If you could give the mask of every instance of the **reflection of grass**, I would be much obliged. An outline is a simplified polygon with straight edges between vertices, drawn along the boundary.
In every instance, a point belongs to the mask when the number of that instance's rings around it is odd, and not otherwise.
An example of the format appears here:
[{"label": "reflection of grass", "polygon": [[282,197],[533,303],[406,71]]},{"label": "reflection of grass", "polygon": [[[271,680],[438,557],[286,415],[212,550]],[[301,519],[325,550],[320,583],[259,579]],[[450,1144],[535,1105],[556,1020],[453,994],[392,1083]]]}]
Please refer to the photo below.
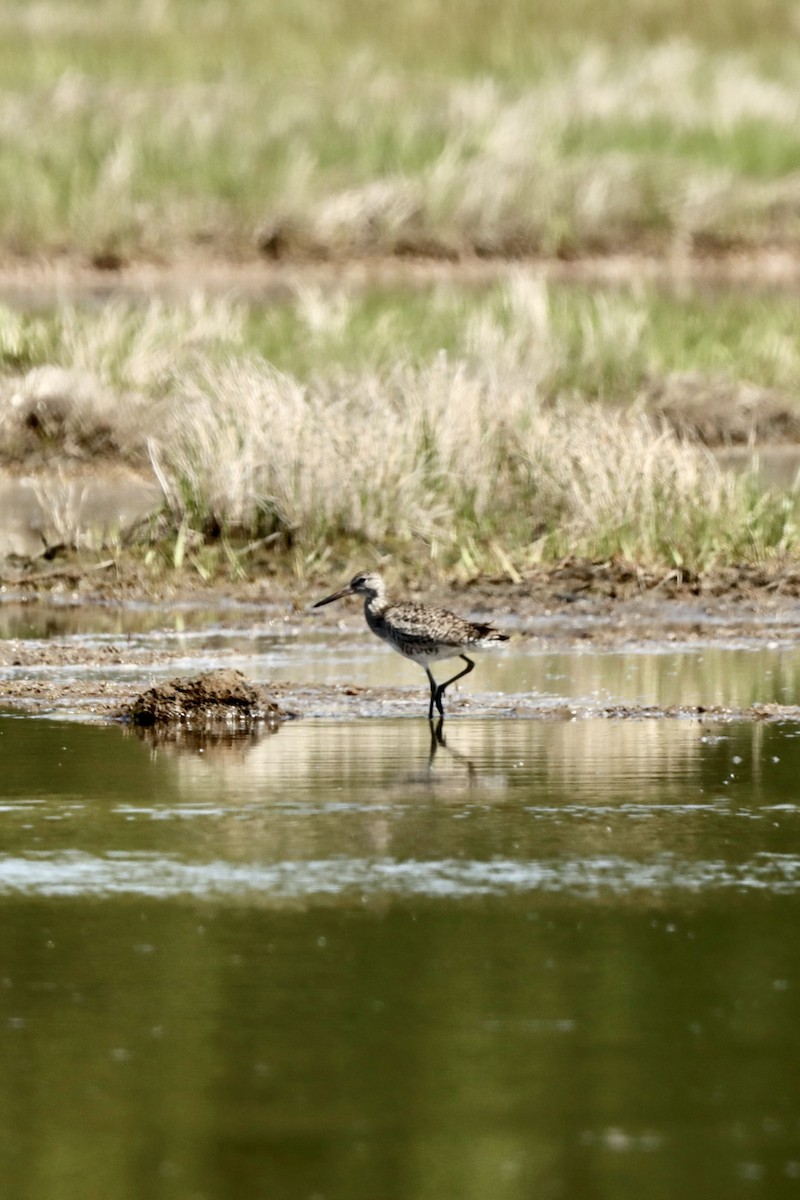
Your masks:
[{"label": "reflection of grass", "polygon": [[181,0],[133,7],[118,0],[80,4],[7,4],[0,68],[6,91],[0,188],[0,219],[6,251],[29,253],[66,248],[94,254],[174,256],[181,253],[266,254],[478,253],[576,253],[639,245],[683,252],[695,245],[761,244],[797,239],[795,172],[800,164],[796,31],[789,5],[721,5],[725,20],[702,17],[679,0],[651,4],[584,6],[576,24],[576,4],[531,7],[509,0],[487,12],[475,3],[433,2],[401,17],[386,4],[346,3],[327,15],[277,4],[221,6]]},{"label": "reflection of grass", "polygon": [[[595,557],[619,555],[647,564],[693,569],[795,549],[795,494],[766,492],[750,477],[724,474],[701,444],[682,440],[655,408],[675,369],[696,368],[695,388],[717,389],[723,415],[754,368],[789,390],[800,376],[797,342],[784,302],[721,302],[698,321],[702,301],[550,291],[521,273],[504,288],[467,301],[447,294],[355,299],[302,292],[293,307],[249,314],[242,305],[198,299],[187,305],[111,306],[99,312],[65,311],[28,322],[8,315],[9,363],[55,354],[72,373],[60,379],[61,399],[43,397],[41,369],[13,384],[1,428],[7,457],[30,451],[30,415],[51,446],[96,453],[99,446],[141,462],[149,454],[164,489],[167,519],[184,557],[198,545],[197,535],[252,540],[279,534],[304,569],[322,554],[363,555],[364,545],[401,556],[424,553],[435,563],[470,574],[480,570],[518,571],[573,551]],[[715,333],[743,328],[749,311],[751,340],[732,341],[719,373],[711,371]],[[759,331],[770,330],[777,350],[772,357],[748,357]],[[258,352],[273,349],[280,366]],[[758,412],[745,415],[757,429]]]}]

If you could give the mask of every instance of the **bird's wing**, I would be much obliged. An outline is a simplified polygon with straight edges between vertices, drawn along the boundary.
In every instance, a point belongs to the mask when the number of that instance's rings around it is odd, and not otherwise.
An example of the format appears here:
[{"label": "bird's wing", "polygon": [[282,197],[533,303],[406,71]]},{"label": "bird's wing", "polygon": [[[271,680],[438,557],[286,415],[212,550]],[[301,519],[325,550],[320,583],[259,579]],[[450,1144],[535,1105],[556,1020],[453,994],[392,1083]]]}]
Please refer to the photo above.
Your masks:
[{"label": "bird's wing", "polygon": [[407,602],[391,606],[383,616],[386,622],[400,638],[409,643],[463,646],[469,641],[473,627],[471,623],[445,609],[432,608],[412,602]]}]

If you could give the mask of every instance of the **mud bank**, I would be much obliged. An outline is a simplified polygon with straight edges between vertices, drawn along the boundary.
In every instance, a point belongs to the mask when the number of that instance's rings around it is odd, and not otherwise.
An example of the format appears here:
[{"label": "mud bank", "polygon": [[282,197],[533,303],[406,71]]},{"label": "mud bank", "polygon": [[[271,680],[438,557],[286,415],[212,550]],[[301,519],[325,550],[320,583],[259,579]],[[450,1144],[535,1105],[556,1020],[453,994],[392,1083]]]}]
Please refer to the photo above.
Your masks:
[{"label": "mud bank", "polygon": [[[711,726],[741,721],[800,721],[800,705],[758,704],[744,706],[712,705],[675,705],[604,703],[567,704],[547,701],[540,696],[475,696],[454,696],[448,700],[447,721],[468,717],[538,720],[556,722],[593,719],[641,721],[664,720],[691,720]],[[270,696],[275,715],[265,724],[269,731],[275,732],[286,719],[343,719],[404,717],[426,721],[424,697],[418,689],[279,683],[261,689]],[[33,716],[51,716],[95,722],[133,724],[132,713],[141,696],[138,685],[120,680],[90,682],[73,679],[61,681],[18,681],[0,686],[0,707]],[[241,729],[227,728],[228,736],[250,734],[252,726],[242,725]]]}]

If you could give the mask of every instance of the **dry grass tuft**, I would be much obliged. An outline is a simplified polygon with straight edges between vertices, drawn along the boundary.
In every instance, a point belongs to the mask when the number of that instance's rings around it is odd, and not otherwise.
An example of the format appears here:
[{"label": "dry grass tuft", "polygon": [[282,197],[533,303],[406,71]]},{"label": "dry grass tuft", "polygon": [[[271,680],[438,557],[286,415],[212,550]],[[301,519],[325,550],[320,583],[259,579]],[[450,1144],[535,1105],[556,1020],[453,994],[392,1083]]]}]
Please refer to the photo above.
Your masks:
[{"label": "dry grass tuft", "polygon": [[227,300],[196,296],[187,303],[173,306],[158,298],[143,306],[112,302],[95,311],[64,306],[46,332],[43,323],[23,324],[10,310],[0,310],[0,334],[4,360],[11,363],[58,355],[64,366],[46,362],[0,381],[0,458],[13,462],[54,451],[62,458],[82,460],[105,456],[141,463],[146,460],[146,440],[150,431],[160,425],[162,408],[168,406],[174,374],[243,344],[246,310]]},{"label": "dry grass tuft", "polygon": [[157,455],[175,522],[256,536],[282,529],[310,557],[343,540],[365,542],[386,552],[424,546],[432,560],[445,564],[465,562],[480,570],[502,559],[519,567],[568,552],[602,555],[622,554],[635,561],[692,567],[790,549],[795,540],[794,501],[757,490],[751,477],[723,473],[707,450],[687,443],[638,412],[542,402],[534,384],[516,368],[506,374],[495,361],[483,369],[442,359],[424,368],[398,366],[388,377],[364,376],[302,385],[255,358],[184,380],[174,418]]},{"label": "dry grass tuft", "polygon": [[[531,274],[518,273],[505,289],[449,316],[460,325],[460,346],[424,356],[398,351],[397,321],[381,318],[358,330],[363,313],[353,299],[306,289],[295,298],[293,336],[308,372],[305,378],[279,369],[249,345],[247,316],[235,305],[197,301],[188,306],[113,307],[93,315],[66,310],[58,316],[57,339],[67,365],[35,368],[7,382],[6,402],[0,406],[0,445],[6,455],[20,431],[68,459],[109,454],[150,462],[163,490],[166,524],[176,538],[174,561],[206,537],[292,543],[302,562],[312,562],[335,547],[371,547],[383,554],[427,554],[432,562],[471,573],[485,568],[519,572],[529,564],[571,552],[604,557],[619,554],[644,564],[697,567],[791,551],[796,545],[796,494],[764,491],[751,476],[726,474],[705,448],[681,435],[681,421],[666,422],[665,391],[655,387],[647,307],[633,296],[594,296],[567,308]],[[358,338],[369,340],[369,353],[345,367],[347,352]],[[795,356],[784,346],[777,377],[794,378]],[[446,312],[441,298],[427,309],[433,319]]]}]

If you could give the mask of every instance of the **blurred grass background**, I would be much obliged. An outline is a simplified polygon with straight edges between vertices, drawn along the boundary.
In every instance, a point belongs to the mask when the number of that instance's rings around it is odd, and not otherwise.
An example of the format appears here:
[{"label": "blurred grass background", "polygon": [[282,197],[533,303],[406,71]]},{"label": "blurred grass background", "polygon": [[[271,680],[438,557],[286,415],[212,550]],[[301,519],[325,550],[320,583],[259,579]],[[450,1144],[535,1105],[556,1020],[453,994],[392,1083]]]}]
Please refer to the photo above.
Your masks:
[{"label": "blurred grass background", "polygon": [[[164,495],[163,512],[140,536],[147,553],[195,564],[205,578],[231,560],[230,545],[262,538],[302,576],[332,559],[360,565],[365,553],[472,576],[497,569],[512,576],[568,553],[631,559],[668,570],[704,571],[724,563],[793,556],[798,542],[798,487],[722,470],[711,450],[800,440],[800,345],[794,296],[762,288],[711,290],[650,287],[635,279],[637,255],[657,256],[668,264],[776,252],[790,258],[800,244],[800,8],[788,0],[739,0],[704,6],[682,0],[539,3],[415,0],[407,3],[180,0],[0,0],[0,264],[89,263],[111,269],[138,263],[186,265],[189,280],[209,262],[336,262],[420,256],[454,263],[489,257],[523,264],[489,289],[430,288],[356,291],[298,283],[285,303],[249,306],[226,296],[0,311],[0,454],[8,470],[56,460],[66,472],[111,456],[156,474]],[[634,259],[629,289],[545,286],[534,274],[537,259],[612,255]]]},{"label": "blurred grass background", "polygon": [[79,71],[98,82],[121,81],[161,84],[195,80],[216,81],[226,78],[246,84],[276,77],[297,81],[297,76],[335,75],[352,56],[368,53],[381,67],[406,74],[472,77],[490,74],[517,85],[532,81],[546,69],[580,55],[588,42],[623,50],[683,37],[709,52],[745,52],[766,67],[793,56],[800,18],[795,0],[737,0],[702,6],[690,0],[581,0],[500,0],[490,7],[478,0],[412,0],[401,7],[389,0],[341,0],[334,5],[305,0],[159,0],[6,0],[1,7],[3,34],[0,62],[5,83],[21,88],[52,85],[65,71]]},{"label": "blurred grass background", "polygon": [[790,0],[746,0],[703,6],[681,0],[542,3],[424,0],[405,5],[347,0],[338,4],[203,0],[4,0],[0,7],[0,253],[7,257],[76,254],[113,266],[141,257],[162,261],[182,256],[236,258],[407,254],[516,256],[573,255],[641,250],[662,255],[795,245],[800,229],[800,9]]}]

